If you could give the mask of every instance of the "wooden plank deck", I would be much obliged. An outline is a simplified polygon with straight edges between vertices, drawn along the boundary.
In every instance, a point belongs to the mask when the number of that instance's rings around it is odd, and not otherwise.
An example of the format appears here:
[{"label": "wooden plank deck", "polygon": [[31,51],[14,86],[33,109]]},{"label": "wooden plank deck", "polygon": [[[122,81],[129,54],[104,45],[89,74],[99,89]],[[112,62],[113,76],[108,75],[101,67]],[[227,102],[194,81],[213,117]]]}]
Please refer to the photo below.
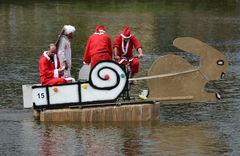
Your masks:
[{"label": "wooden plank deck", "polygon": [[79,108],[49,109],[43,110],[41,111],[37,110],[33,110],[33,115],[34,117],[42,122],[98,122],[119,121],[142,121],[159,120],[160,114],[160,104],[161,103],[158,102],[154,103],[149,103],[135,104],[119,105],[121,106],[115,105],[111,106],[91,107]]}]

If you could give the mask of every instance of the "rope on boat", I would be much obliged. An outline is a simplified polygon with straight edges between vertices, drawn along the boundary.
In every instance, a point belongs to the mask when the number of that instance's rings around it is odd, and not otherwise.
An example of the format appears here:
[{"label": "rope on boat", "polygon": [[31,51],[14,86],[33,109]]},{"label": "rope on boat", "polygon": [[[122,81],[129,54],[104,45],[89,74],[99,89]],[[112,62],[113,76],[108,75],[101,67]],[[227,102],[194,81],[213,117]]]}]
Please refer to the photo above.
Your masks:
[{"label": "rope on boat", "polygon": [[152,79],[166,77],[174,76],[182,74],[191,73],[192,72],[199,71],[199,68],[194,68],[196,69],[193,69],[181,72],[174,73],[164,74],[149,76],[142,77],[136,78],[130,78],[129,81],[137,81],[141,80]]}]

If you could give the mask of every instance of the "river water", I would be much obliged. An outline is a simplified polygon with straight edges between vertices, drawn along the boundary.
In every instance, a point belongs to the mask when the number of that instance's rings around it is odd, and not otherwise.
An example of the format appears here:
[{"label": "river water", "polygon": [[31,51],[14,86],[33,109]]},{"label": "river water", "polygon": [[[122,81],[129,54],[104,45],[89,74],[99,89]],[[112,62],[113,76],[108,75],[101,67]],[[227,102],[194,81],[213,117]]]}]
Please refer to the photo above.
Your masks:
[{"label": "river water", "polygon": [[[207,0],[201,1],[189,0],[135,1],[108,1],[104,0],[100,1],[54,1],[28,1],[24,0],[18,1],[8,1],[0,0],[0,112],[0,155],[185,155],[240,155],[240,99],[240,80],[239,54],[240,46],[240,2],[236,0]],[[89,35],[93,33],[97,25],[102,24],[106,26],[108,34],[113,38],[116,34],[120,33],[123,26],[127,24],[140,41],[144,49],[144,57],[141,61],[141,71],[138,76],[145,76],[153,61],[160,56],[168,54],[176,54],[188,59],[193,65],[198,65],[198,59],[173,47],[172,42],[176,37],[187,36],[196,37],[223,52],[229,60],[229,68],[225,78],[208,85],[209,90],[214,88],[221,93],[222,99],[214,103],[195,103],[176,105],[161,105],[160,110],[160,120],[151,122],[87,123],[83,124],[75,123],[41,123],[33,119],[31,110],[23,109],[22,92],[21,85],[39,83],[38,66],[38,59],[49,43],[55,42],[59,32],[64,24],[70,24],[76,27],[76,36],[72,42],[73,58],[73,67],[72,72],[74,77],[78,77],[78,71],[82,64],[82,58],[86,41]],[[139,89],[145,86],[145,81],[139,84]]]}]

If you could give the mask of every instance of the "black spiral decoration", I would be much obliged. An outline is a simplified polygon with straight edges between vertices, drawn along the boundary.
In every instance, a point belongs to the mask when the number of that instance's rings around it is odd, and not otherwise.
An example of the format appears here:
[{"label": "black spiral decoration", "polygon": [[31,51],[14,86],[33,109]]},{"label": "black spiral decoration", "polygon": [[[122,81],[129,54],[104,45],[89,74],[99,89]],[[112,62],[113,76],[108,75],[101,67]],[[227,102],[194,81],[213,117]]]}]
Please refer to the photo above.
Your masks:
[{"label": "black spiral decoration", "polygon": [[103,61],[99,62],[94,66],[90,72],[89,82],[92,87],[99,90],[112,90],[116,88],[120,85],[124,87],[127,81],[126,73],[125,72],[116,62],[112,61]]}]

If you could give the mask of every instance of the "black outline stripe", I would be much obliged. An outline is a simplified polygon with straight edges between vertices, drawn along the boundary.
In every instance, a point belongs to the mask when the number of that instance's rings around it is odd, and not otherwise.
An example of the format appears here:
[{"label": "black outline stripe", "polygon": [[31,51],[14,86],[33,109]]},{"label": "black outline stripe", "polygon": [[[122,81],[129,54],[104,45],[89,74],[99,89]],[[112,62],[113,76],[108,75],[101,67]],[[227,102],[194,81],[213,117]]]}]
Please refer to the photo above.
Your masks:
[{"label": "black outline stripe", "polygon": [[46,92],[47,96],[46,94],[47,98],[46,96],[47,100],[47,105],[50,105],[50,100],[49,91],[49,87],[46,87]]},{"label": "black outline stripe", "polygon": [[79,103],[80,105],[82,100],[81,97],[81,83],[78,83],[78,93],[79,99]]}]

